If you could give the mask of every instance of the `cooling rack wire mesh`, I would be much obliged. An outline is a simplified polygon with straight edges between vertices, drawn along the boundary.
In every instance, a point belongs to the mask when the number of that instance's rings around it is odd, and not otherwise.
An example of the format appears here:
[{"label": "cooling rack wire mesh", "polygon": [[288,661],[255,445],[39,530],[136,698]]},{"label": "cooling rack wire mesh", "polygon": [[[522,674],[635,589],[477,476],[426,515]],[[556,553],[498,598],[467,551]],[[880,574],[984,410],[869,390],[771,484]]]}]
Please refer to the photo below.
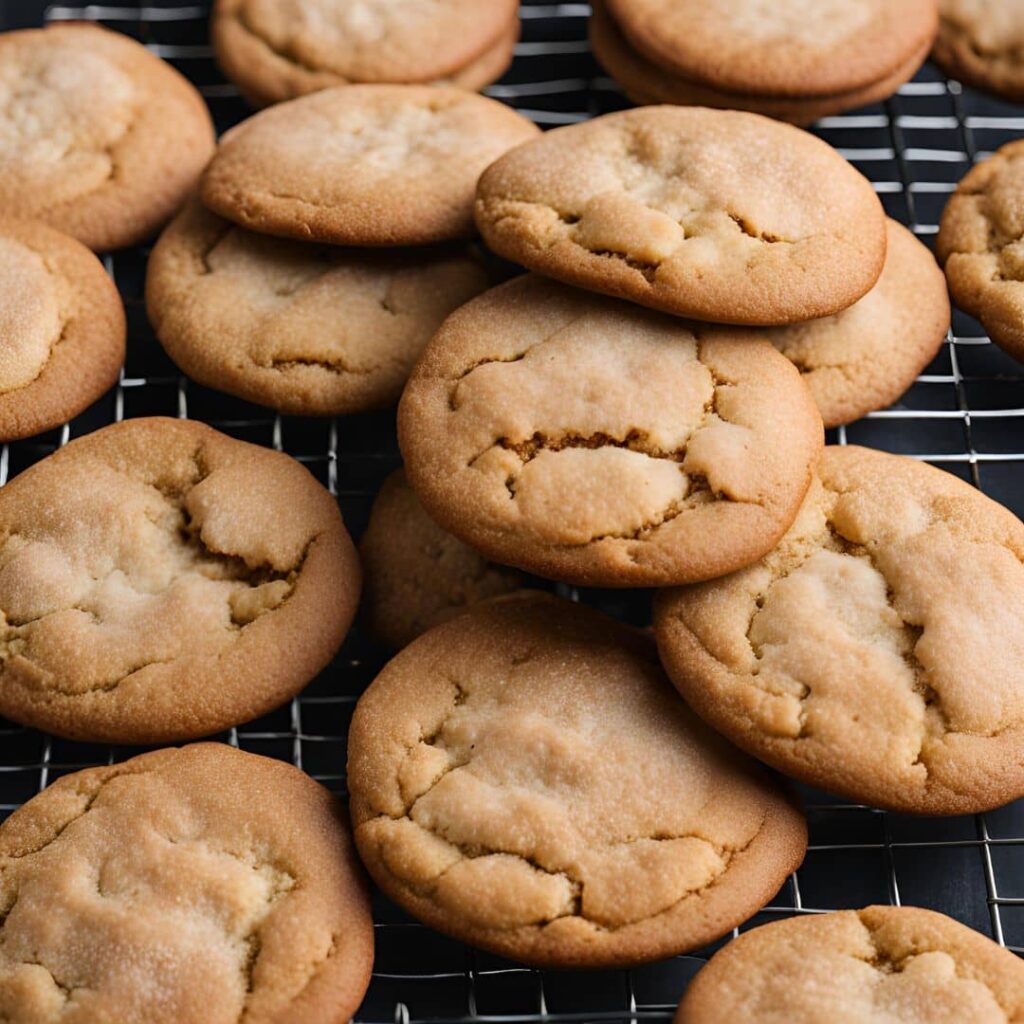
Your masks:
[{"label": "cooling rack wire mesh", "polygon": [[[806,862],[754,922],[879,902],[917,904],[945,912],[1016,951],[1024,954],[1024,801],[989,814],[951,819],[915,819],[839,802],[807,789],[810,844]],[[375,900],[377,956],[371,988],[356,1018],[360,1022],[534,1022],[668,1020],[683,988],[714,948],[638,969],[580,974],[536,971],[474,951],[423,928],[378,896]],[[185,381],[163,354],[146,322],[143,301],[146,249],[134,249],[104,259],[128,306],[129,353],[117,387],[90,410],[57,431],[0,448],[0,484],[70,439],[125,417],[158,414],[197,418],[242,439],[284,450],[304,463],[338,498],[353,534],[362,532],[377,485],[399,460],[390,413],[327,421],[283,417]],[[898,405],[831,433],[830,442],[862,444],[927,460],[965,479],[1024,516],[1024,368],[991,344],[977,323],[957,312],[946,345]],[[961,88],[928,65],[888,103],[819,122],[815,129],[872,180],[888,212],[930,245],[945,199],[972,163],[1024,131],[1024,110]],[[546,127],[572,123],[629,104],[593,61],[586,40],[587,5],[526,3],[522,7],[523,31],[512,70],[488,92]],[[353,703],[380,667],[381,656],[355,634],[332,665],[291,705],[221,737],[247,750],[291,761],[340,795],[344,795],[345,739]],[[244,104],[213,64],[207,37],[208,3],[155,2],[148,4],[70,6],[0,0],[0,29],[60,20],[94,20],[139,39],[197,83],[221,131],[246,115]],[[138,751],[67,742],[0,720],[0,819],[62,774],[132,755]],[[637,622],[648,614],[648,595],[573,591],[566,593]]]}]

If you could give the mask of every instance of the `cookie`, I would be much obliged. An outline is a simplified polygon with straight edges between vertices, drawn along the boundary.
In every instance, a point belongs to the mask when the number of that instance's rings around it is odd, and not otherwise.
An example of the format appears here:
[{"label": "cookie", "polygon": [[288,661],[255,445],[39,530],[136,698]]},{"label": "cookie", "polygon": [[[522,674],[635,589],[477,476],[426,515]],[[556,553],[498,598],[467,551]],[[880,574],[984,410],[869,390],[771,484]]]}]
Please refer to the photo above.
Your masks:
[{"label": "cookie", "polygon": [[548,596],[532,595],[485,602],[422,636],[391,661],[359,700],[349,733],[348,776],[356,844],[364,863],[384,892],[427,925],[494,953],[541,967],[625,967],[699,947],[739,924],[770,899],[803,858],[806,842],[806,822],[786,791],[702,725],[672,693],[645,637],[593,611]]},{"label": "cookie", "polygon": [[1020,706],[1021,666],[1024,655],[1024,525],[1009,511],[950,474],[908,458],[855,447],[827,447],[801,515],[778,547],[758,564],[721,580],[663,593],[655,604],[655,629],[665,669],[694,710],[737,745],[795,778],[858,802],[911,813],[967,814],[999,806],[1024,794],[1024,722]]},{"label": "cookie", "polygon": [[944,209],[936,242],[936,253],[944,268],[953,302],[980,321],[991,339],[1017,359],[1024,361],[1024,233],[1024,139],[1004,145],[995,155],[973,167],[961,181]]},{"label": "cookie", "polygon": [[491,290],[455,312],[434,337],[411,376],[399,407],[399,439],[409,479],[427,510],[440,525],[493,560],[565,582],[593,586],[661,586],[717,576],[756,560],[773,547],[796,516],[823,441],[820,415],[794,367],[750,330],[725,331],[678,320],[527,275]]},{"label": "cookie", "polygon": [[832,317],[786,327],[765,329],[766,338],[799,368],[817,403],[826,427],[847,423],[894,403],[933,359],[946,338],[950,323],[950,308],[945,279],[930,251],[908,229],[889,219],[887,255],[883,273],[875,287],[856,304]]},{"label": "cookie", "polygon": [[430,84],[445,80],[465,88],[479,89],[500,77],[511,61],[512,49],[519,34],[517,0],[498,0],[481,6],[476,0],[449,0],[426,4],[385,0],[217,0],[211,19],[211,36],[219,65],[249,99],[264,106],[333,86],[358,83],[409,83]]},{"label": "cookie", "polygon": [[750,94],[730,93],[685,79],[654,64],[632,49],[600,0],[591,0],[592,16],[589,23],[590,46],[598,61],[623,88],[628,96],[639,104],[671,104],[745,110],[804,126],[823,118],[878,102],[894,94],[900,86],[912,78],[928,54],[930,43],[926,43],[903,64],[887,77],[856,90],[819,97],[767,97]]},{"label": "cookie", "polygon": [[939,31],[931,57],[946,74],[968,85],[992,92],[1014,102],[1024,102],[1024,4],[1019,0],[939,0],[941,18]]},{"label": "cookie", "polygon": [[558,279],[683,316],[724,323],[777,325],[829,315],[849,306],[875,285],[885,260],[885,215],[870,183],[826,143],[792,126],[744,112],[666,106],[627,110],[554,130],[509,152],[484,171],[477,189],[476,218],[486,242],[496,253]]},{"label": "cookie", "polygon": [[536,125],[501,103],[452,87],[387,85],[359,85],[327,89],[263,111],[228,132],[201,180],[201,200],[216,213],[257,232],[345,245],[414,245],[468,238],[474,234],[472,210],[476,180],[485,167],[506,150],[540,133]]},{"label": "cookie", "polygon": [[983,1024],[1024,1020],[1024,967],[1018,957],[982,935],[944,915],[915,907],[874,906],[863,909],[788,918],[748,931],[721,949],[691,983],[676,1015],[674,1024],[817,1024],[828,1020],[862,1024]]},{"label": "cookie", "polygon": [[120,1024],[233,1024],[241,1020],[330,1024],[349,1019],[367,989],[373,957],[373,930],[368,898],[339,801],[293,766],[218,744],[198,744],[148,753],[121,763],[64,775],[0,825],[0,1017],[9,1021],[116,1021]]},{"label": "cookie", "polygon": [[124,357],[126,328],[124,311],[117,289],[97,258],[76,240],[40,223],[0,219],[0,335],[4,342],[0,357],[0,442],[34,435],[68,421],[93,403],[116,382]]},{"label": "cookie", "polygon": [[137,244],[153,234],[176,210],[193,187],[214,149],[213,127],[202,97],[183,76],[129,37],[88,24],[76,23],[0,34],[0,217],[39,219],[98,251]]},{"label": "cookie", "polygon": [[365,575],[364,613],[370,633],[384,645],[402,648],[426,630],[458,614],[479,601],[518,590],[523,578],[515,571],[492,563],[437,525],[426,513],[401,469],[387,477],[374,502],[366,531],[358,547]]},{"label": "cookie", "polygon": [[284,454],[235,440],[195,421],[149,418],[124,421],[74,441],[25,471],[0,490],[0,610],[4,629],[0,643],[0,714],[20,723],[76,740],[124,743],[167,742],[207,735],[258,717],[295,696],[328,662],[345,636],[359,597],[358,561],[334,500],[300,464]]},{"label": "cookie", "polygon": [[488,277],[481,264],[466,251],[370,251],[319,246],[253,233],[213,214],[193,200],[163,234],[149,259],[146,292],[148,315],[164,348],[186,375],[201,383],[293,415],[339,415],[385,406],[395,402],[416,359],[448,313],[487,287]]},{"label": "cookie", "polygon": [[734,93],[796,98],[835,95],[865,88],[890,77],[933,43],[938,26],[937,0],[782,0],[738,4],[733,0],[604,0],[632,48],[662,69],[717,90]]}]

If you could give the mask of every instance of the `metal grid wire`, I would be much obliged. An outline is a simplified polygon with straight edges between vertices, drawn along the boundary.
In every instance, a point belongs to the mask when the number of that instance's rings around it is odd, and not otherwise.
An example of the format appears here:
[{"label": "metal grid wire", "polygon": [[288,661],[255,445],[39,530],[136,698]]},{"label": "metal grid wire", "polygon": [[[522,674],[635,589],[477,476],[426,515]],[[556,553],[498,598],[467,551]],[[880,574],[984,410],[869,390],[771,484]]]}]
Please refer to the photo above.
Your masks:
[{"label": "metal grid wire", "polygon": [[[811,840],[806,862],[754,923],[780,916],[881,903],[910,903],[942,910],[1018,952],[1024,952],[1024,801],[987,815],[948,819],[916,819],[847,804],[806,789]],[[424,929],[379,896],[375,898],[377,957],[371,988],[356,1020],[365,1022],[586,1021],[668,1020],[687,981],[713,949],[628,971],[579,974],[531,970],[467,948]],[[201,419],[234,436],[286,451],[305,463],[338,498],[353,534],[361,533],[377,484],[399,461],[390,414],[327,421],[282,417],[182,379],[151,335],[142,301],[146,249],[117,252],[105,261],[125,300],[129,322],[128,358],[117,388],[86,413],[55,432],[0,448],[0,483],[74,437],[124,417],[159,413]],[[1024,511],[1024,368],[988,342],[978,324],[958,313],[942,352],[897,405],[835,432],[830,441],[863,444],[928,460],[960,476],[1018,512]],[[970,165],[1024,130],[1024,111],[963,89],[928,65],[886,105],[824,120],[814,129],[870,177],[889,212],[929,243],[947,196]],[[511,72],[488,91],[546,127],[569,123],[628,105],[617,86],[593,63],[586,41],[586,3],[523,3],[523,34]],[[343,796],[346,735],[352,705],[384,660],[356,631],[334,663],[291,705],[222,737],[243,749],[291,761]],[[0,0],[0,28],[71,19],[95,20],[141,40],[198,84],[221,131],[246,115],[245,107],[214,66],[207,40],[208,3],[173,0],[78,7]],[[63,741],[0,721],[0,819],[62,774],[139,752]],[[647,595],[573,591],[572,595],[639,622],[648,616]]]}]

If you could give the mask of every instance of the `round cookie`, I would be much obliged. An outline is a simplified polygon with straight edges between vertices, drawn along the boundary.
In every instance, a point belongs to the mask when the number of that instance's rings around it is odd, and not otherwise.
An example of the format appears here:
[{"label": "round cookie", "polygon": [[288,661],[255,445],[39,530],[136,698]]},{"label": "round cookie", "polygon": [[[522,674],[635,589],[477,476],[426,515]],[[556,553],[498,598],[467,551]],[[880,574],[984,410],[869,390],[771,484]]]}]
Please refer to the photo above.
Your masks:
[{"label": "round cookie", "polygon": [[750,330],[727,331],[677,320],[529,275],[492,289],[452,314],[429,345],[410,378],[399,407],[399,438],[409,479],[431,517],[490,559],[556,579],[587,586],[659,586],[714,577],[752,562],[772,548],[796,516],[822,444],[821,419],[795,368]]},{"label": "round cookie", "polygon": [[126,326],[124,310],[116,287],[95,255],[72,238],[40,223],[0,219],[0,337],[4,338],[0,358],[0,442],[31,436],[66,422],[93,403],[116,382],[124,358]]},{"label": "round cookie", "polygon": [[214,149],[213,127],[202,97],[183,76],[129,37],[88,24],[75,23],[0,34],[0,217],[36,218],[74,237],[94,250],[108,250],[136,244],[150,236],[172,215],[193,187]]},{"label": "round cookie", "polygon": [[872,104],[893,95],[901,85],[912,78],[928,54],[930,43],[926,43],[892,74],[883,79],[856,90],[820,97],[767,97],[716,90],[676,75],[652,63],[632,49],[600,0],[592,0],[589,33],[592,51],[599,62],[623,88],[629,97],[639,104],[669,104],[745,110],[805,126],[825,117]]},{"label": "round cookie", "polygon": [[912,57],[930,46],[938,27],[937,0],[781,0],[738,4],[733,0],[606,0],[610,12],[633,49],[655,64],[676,75],[721,91],[780,97],[815,97],[852,92],[890,77]]},{"label": "round cookie", "polygon": [[160,341],[177,365],[195,381],[294,415],[339,415],[385,406],[397,400],[411,368],[434,331],[451,311],[483,290],[489,282],[485,270],[467,251],[367,251],[318,246],[257,234],[222,219],[193,200],[164,232],[149,259],[146,290],[147,310]]},{"label": "round cookie", "polygon": [[985,1024],[1024,1020],[1024,966],[1019,958],[986,937],[944,915],[915,907],[872,906],[867,908],[788,918],[747,931],[718,951],[690,985],[674,1019],[676,1024],[818,1024],[825,1021],[843,1021],[852,1024]]},{"label": "round cookie", "polygon": [[257,232],[346,245],[414,245],[468,238],[474,234],[472,208],[476,180],[485,167],[506,150],[540,133],[536,125],[501,103],[452,87],[399,85],[357,85],[323,90],[260,112],[227,132],[201,180],[201,199],[213,211]]},{"label": "round cookie", "polygon": [[157,743],[207,735],[265,714],[294,696],[326,665],[343,640],[355,612],[359,588],[359,562],[334,500],[300,464],[284,454],[235,440],[195,421],[152,418],[124,421],[76,440],[17,476],[0,491],[0,614],[0,715],[67,738],[96,742]]},{"label": "round cookie", "polygon": [[422,636],[393,659],[361,697],[349,735],[348,773],[355,838],[363,862],[382,889],[425,924],[494,953],[541,967],[624,967],[694,949],[724,934],[767,902],[801,861],[806,847],[806,823],[788,793],[699,722],[671,691],[646,638],[598,613],[555,598],[536,594],[487,601]]},{"label": "round cookie", "polygon": [[0,1018],[11,1021],[117,1022],[121,1024],[233,1024],[241,1020],[330,1024],[351,1018],[368,986],[373,958],[373,930],[368,898],[339,801],[293,766],[217,743],[150,752],[121,763],[64,775],[0,825]]},{"label": "round cookie", "polygon": [[995,93],[1015,102],[1024,102],[1024,2],[1020,0],[939,0],[941,20],[939,32],[931,57],[946,74],[966,84]]},{"label": "round cookie", "polygon": [[950,474],[908,458],[855,447],[827,447],[801,515],[778,547],[758,564],[723,579],[658,595],[654,625],[664,667],[693,709],[737,745],[793,777],[858,802],[911,813],[967,814],[1000,806],[1024,794],[1024,722],[1021,666],[1024,656],[1024,525],[1009,511]]},{"label": "round cookie", "polygon": [[775,325],[830,315],[851,305],[877,282],[885,257],[885,215],[870,183],[827,144],[800,129],[750,113],[666,106],[627,110],[555,130],[506,154],[486,170],[478,182],[476,219],[487,244],[499,254],[555,278],[683,316],[714,322]]},{"label": "round cookie", "polygon": [[1024,139],[1002,146],[995,155],[973,167],[961,181],[944,209],[936,242],[936,253],[944,268],[953,301],[966,312],[979,319],[992,340],[1016,358],[1024,362],[1024,244],[1021,240],[1024,235]]},{"label": "round cookie", "polygon": [[517,0],[501,0],[483,5],[474,0],[444,0],[440,4],[397,3],[393,0],[256,0],[217,0],[211,18],[211,35],[218,62],[247,98],[259,105],[267,105],[337,85],[360,83],[409,83],[430,84],[446,81],[464,88],[479,89],[500,77],[511,61],[513,47],[519,36]]},{"label": "round cookie", "polygon": [[426,513],[401,469],[387,477],[374,502],[367,528],[358,547],[365,576],[364,611],[370,633],[384,645],[402,648],[426,630],[458,614],[479,601],[511,592],[522,586],[522,576],[510,569],[492,563],[437,525]]},{"label": "round cookie", "polygon": [[945,279],[930,251],[907,229],[890,218],[886,261],[881,278],[870,292],[851,307],[831,317],[786,327],[764,329],[767,339],[799,368],[815,399],[827,428],[847,423],[895,402],[936,355],[947,336],[950,323],[950,308]]}]

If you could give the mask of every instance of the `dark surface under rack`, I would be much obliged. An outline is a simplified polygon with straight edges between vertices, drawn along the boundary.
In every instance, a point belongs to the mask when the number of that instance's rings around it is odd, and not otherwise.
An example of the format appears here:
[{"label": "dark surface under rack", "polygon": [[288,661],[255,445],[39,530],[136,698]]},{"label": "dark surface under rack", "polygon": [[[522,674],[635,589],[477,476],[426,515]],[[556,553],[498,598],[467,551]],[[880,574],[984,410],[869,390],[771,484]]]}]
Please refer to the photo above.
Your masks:
[{"label": "dark surface under rack", "polygon": [[[989,814],[949,819],[914,819],[838,802],[820,793],[805,790],[811,838],[806,862],[756,921],[880,902],[916,904],[945,912],[1020,953],[1024,951],[1024,800]],[[532,970],[472,950],[429,931],[377,895],[375,905],[377,953],[373,982],[356,1020],[364,1022],[587,1021],[667,1020],[682,990],[713,949],[628,971],[575,974]],[[0,484],[71,439],[121,418],[157,414],[197,418],[241,439],[281,449],[301,460],[338,497],[350,529],[359,536],[379,482],[399,462],[391,414],[322,420],[283,417],[186,381],[164,355],[147,324],[142,300],[146,249],[132,249],[105,258],[128,307],[128,358],[118,386],[87,412],[59,430],[0,448]],[[922,458],[954,473],[1024,516],[1024,368],[990,343],[977,323],[956,312],[950,337],[935,360],[897,405],[830,434],[833,443],[856,443]],[[1011,106],[946,81],[930,63],[886,104],[823,120],[815,129],[872,180],[887,210],[930,245],[946,198],[973,162],[1024,132],[1024,107]],[[512,71],[488,91],[548,128],[628,106],[617,86],[593,62],[586,40],[587,5],[526,3],[522,6],[523,32]],[[347,729],[353,704],[384,660],[356,632],[331,666],[291,705],[220,737],[249,751],[289,760],[343,796]],[[0,29],[68,19],[91,19],[141,40],[198,84],[221,131],[247,115],[246,107],[213,63],[207,36],[208,3],[173,0],[81,6],[48,5],[31,0],[0,0]],[[0,819],[62,774],[134,755],[138,750],[69,743],[0,720]],[[568,591],[570,595],[635,621],[646,620],[650,595]]]}]

